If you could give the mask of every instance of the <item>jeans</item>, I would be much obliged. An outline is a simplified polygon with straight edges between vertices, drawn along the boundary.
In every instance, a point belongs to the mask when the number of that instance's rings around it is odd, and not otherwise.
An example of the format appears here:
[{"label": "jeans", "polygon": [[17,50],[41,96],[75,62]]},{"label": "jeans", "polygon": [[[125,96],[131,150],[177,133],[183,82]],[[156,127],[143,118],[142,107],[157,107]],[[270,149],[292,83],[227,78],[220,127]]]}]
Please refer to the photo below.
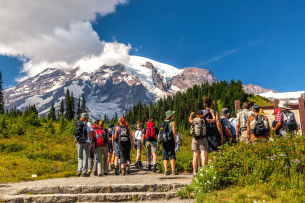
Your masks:
[{"label": "jeans", "polygon": [[[107,146],[97,147],[96,148],[96,160],[95,165],[97,165],[97,169],[98,175],[100,175],[104,173],[108,173],[108,146],[106,145]],[[102,163],[103,165],[103,170],[102,167]]]},{"label": "jeans", "polygon": [[82,173],[85,174],[87,173],[88,165],[89,149],[89,143],[85,142],[87,143],[77,143],[78,160],[78,173]]}]

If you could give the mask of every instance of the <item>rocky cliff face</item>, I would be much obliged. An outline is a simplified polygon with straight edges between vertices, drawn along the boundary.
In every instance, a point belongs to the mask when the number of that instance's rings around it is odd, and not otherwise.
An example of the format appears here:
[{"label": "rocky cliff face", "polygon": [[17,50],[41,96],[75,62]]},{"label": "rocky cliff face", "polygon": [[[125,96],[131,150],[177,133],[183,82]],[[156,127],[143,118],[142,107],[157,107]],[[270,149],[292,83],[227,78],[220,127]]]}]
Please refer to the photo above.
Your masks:
[{"label": "rocky cliff face", "polygon": [[247,84],[249,85],[243,85],[243,88],[246,93],[253,94],[260,94],[271,91],[274,92],[278,92],[273,90],[263,88],[263,87],[251,84]]},{"label": "rocky cliff face", "polygon": [[207,82],[211,83],[216,81],[211,72],[205,69],[193,68],[178,69],[171,66],[141,57],[134,57],[129,64],[119,64],[115,66],[104,66],[92,73],[80,73],[77,68],[70,72],[66,72],[53,68],[45,70],[37,75],[22,82],[15,86],[4,91],[4,96],[6,105],[5,107],[9,109],[15,106],[20,109],[24,109],[28,104],[35,104],[40,114],[44,114],[48,112],[53,101],[58,110],[60,102],[65,96],[66,88],[73,92],[76,99],[84,93],[87,100],[87,105],[93,118],[99,118],[106,114],[111,116],[116,112],[120,115],[127,109],[139,101],[146,102],[155,101],[160,98],[170,94],[174,94],[179,91],[184,91],[195,84],[201,84]]}]

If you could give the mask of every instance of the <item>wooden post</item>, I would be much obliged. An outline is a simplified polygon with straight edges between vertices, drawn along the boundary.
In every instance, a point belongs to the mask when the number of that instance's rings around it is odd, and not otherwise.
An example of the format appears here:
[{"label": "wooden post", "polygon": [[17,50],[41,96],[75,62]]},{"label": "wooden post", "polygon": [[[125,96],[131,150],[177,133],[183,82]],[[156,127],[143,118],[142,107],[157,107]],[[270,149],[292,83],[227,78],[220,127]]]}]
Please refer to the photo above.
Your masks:
[{"label": "wooden post", "polygon": [[278,99],[274,99],[274,109],[278,109],[279,101]]},{"label": "wooden post", "polygon": [[304,102],[304,98],[300,97],[299,100],[299,107],[300,119],[302,131],[302,135],[305,135],[305,111]]},{"label": "wooden post", "polygon": [[237,113],[240,109],[240,101],[239,100],[235,100],[235,113]]}]

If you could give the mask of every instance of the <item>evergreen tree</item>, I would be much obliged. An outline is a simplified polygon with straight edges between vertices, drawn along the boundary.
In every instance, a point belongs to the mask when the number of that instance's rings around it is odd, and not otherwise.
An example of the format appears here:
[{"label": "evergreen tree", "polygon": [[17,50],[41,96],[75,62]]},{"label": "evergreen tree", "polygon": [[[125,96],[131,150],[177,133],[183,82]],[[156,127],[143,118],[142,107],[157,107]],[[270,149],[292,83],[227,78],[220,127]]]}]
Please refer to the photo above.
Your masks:
[{"label": "evergreen tree", "polygon": [[103,120],[107,125],[109,122],[109,120],[107,114],[104,114],[104,118]]},{"label": "evergreen tree", "polygon": [[2,78],[2,74],[0,70],[0,114],[4,114],[4,101],[3,90],[2,85],[3,83]]},{"label": "evergreen tree", "polygon": [[75,101],[72,90],[71,92],[70,98],[71,112],[70,118],[73,119],[75,116]]},{"label": "evergreen tree", "polygon": [[81,109],[81,113],[88,111],[87,110],[85,98],[85,96],[86,95],[82,94],[82,98]]},{"label": "evergreen tree", "polygon": [[65,111],[64,105],[64,101],[62,98],[60,105],[59,115],[62,116],[63,116]]},{"label": "evergreen tree", "polygon": [[67,120],[71,120],[71,111],[72,111],[70,99],[70,93],[69,89],[66,90],[65,103],[66,110],[65,115],[65,117]]},{"label": "evergreen tree", "polygon": [[51,120],[55,121],[56,119],[56,115],[55,111],[54,104],[53,101],[48,115],[48,119]]},{"label": "evergreen tree", "polygon": [[78,99],[77,110],[76,115],[78,120],[80,118],[81,114],[81,101],[80,96]]}]

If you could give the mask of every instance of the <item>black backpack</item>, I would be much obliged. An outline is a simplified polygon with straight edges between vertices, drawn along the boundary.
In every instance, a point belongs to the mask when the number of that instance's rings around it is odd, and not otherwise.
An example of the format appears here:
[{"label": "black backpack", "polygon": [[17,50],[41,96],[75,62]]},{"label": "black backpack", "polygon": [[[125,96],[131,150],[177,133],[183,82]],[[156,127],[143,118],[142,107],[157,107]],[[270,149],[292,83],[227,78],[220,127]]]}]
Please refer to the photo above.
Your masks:
[{"label": "black backpack", "polygon": [[251,130],[252,133],[256,136],[260,136],[268,134],[269,130],[269,123],[266,121],[265,123],[263,115],[255,116],[253,113],[252,115],[254,119],[250,124]]},{"label": "black backpack", "polygon": [[166,143],[172,140],[173,139],[172,130],[170,126],[171,121],[163,121],[160,126],[159,131],[160,129],[159,133],[158,138],[159,143],[164,144],[162,143]]},{"label": "black backpack", "polygon": [[75,127],[74,136],[77,142],[80,143],[85,143],[87,141],[88,137],[88,135],[86,123],[80,121],[76,121],[75,123]]},{"label": "black backpack", "polygon": [[284,116],[283,128],[284,130],[295,131],[296,129],[296,124],[297,124],[294,113],[288,110],[284,110],[283,112]]}]

